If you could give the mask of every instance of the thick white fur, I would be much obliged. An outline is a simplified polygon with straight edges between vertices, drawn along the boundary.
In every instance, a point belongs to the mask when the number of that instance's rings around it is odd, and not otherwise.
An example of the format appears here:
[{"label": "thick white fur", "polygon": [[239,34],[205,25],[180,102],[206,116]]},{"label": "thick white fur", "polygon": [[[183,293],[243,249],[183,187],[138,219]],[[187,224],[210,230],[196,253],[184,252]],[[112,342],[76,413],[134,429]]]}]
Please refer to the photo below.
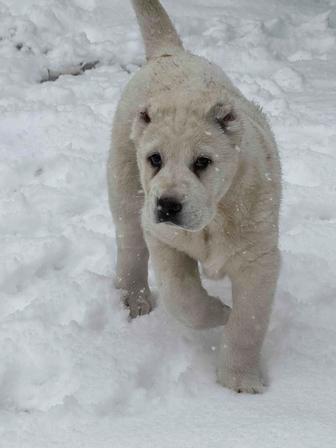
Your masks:
[{"label": "thick white fur", "polygon": [[[185,51],[167,15],[157,0],[133,0],[145,42],[148,62],[131,80],[123,93],[114,120],[111,149],[108,166],[109,196],[117,234],[118,250],[116,284],[123,290],[132,317],[150,312],[152,307],[147,279],[148,249],[156,276],[161,297],[167,308],[183,323],[194,328],[205,328],[226,324],[220,350],[217,373],[220,384],[238,391],[254,393],[263,391],[263,382],[260,370],[260,351],[268,324],[279,268],[278,235],[278,219],[281,190],[280,166],[276,145],[267,121],[258,107],[246,100],[219,68],[202,58],[192,55]],[[232,283],[233,305],[232,310],[215,297],[210,297],[201,284],[198,261],[206,275],[216,279],[228,274]],[[155,221],[156,199],[163,195],[175,196],[183,203],[183,217],[181,227]],[[214,162],[198,177],[190,169],[193,160],[200,155],[210,157]],[[148,162],[148,155],[154,151],[160,152],[164,160],[163,168],[156,174]],[[220,119],[230,112],[232,116],[224,130],[219,126]],[[150,123],[143,119],[144,110],[150,118]]]}]

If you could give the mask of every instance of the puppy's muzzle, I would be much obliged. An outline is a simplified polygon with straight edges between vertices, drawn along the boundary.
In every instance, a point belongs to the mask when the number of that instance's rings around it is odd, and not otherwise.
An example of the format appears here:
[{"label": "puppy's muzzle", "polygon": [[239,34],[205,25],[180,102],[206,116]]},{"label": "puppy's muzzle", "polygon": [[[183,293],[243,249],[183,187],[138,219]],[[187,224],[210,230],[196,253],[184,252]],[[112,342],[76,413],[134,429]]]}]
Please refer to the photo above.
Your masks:
[{"label": "puppy's muzzle", "polygon": [[179,217],[183,207],[181,203],[174,198],[170,197],[162,197],[157,199],[156,214],[158,224],[159,223],[166,222],[172,223],[178,225],[179,221]]}]

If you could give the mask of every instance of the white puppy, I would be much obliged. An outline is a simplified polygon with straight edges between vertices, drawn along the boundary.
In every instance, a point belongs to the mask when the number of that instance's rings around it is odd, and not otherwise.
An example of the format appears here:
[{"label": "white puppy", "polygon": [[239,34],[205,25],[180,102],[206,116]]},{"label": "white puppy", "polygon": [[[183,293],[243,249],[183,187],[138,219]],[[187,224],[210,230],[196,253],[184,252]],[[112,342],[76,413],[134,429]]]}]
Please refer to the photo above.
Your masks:
[{"label": "white puppy", "polygon": [[[183,323],[194,328],[207,328],[226,324],[219,355],[218,382],[239,392],[259,393],[263,388],[259,362],[261,347],[268,324],[279,268],[278,235],[278,220],[281,189],[280,166],[274,138],[264,115],[258,107],[245,99],[218,67],[204,59],[186,52],[168,16],[157,0],[132,0],[146,47],[147,64],[136,73],[124,91],[114,119],[111,150],[108,165],[109,196],[117,234],[118,251],[117,268],[117,286],[125,291],[132,318],[151,311],[151,304],[147,278],[149,250],[161,297],[167,308]],[[219,278],[228,275],[232,282],[233,305],[232,310],[218,299],[208,295],[201,282],[198,261],[208,277]]]}]

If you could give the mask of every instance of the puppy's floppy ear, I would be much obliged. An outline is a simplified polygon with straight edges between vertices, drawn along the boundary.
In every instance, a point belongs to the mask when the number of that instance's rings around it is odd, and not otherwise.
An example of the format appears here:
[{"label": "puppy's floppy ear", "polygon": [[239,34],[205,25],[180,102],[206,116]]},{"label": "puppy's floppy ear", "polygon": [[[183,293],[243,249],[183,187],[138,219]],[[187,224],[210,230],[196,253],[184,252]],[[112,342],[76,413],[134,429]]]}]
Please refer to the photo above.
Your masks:
[{"label": "puppy's floppy ear", "polygon": [[140,108],[133,122],[132,126],[131,135],[131,139],[134,141],[138,140],[141,136],[146,127],[151,123],[151,118],[149,112],[148,107],[144,107]]},{"label": "puppy's floppy ear", "polygon": [[227,103],[222,102],[218,102],[210,108],[207,114],[208,119],[214,123],[222,129],[223,133],[230,137],[235,145],[239,145],[241,141],[242,131],[242,124],[240,119],[233,106]]}]

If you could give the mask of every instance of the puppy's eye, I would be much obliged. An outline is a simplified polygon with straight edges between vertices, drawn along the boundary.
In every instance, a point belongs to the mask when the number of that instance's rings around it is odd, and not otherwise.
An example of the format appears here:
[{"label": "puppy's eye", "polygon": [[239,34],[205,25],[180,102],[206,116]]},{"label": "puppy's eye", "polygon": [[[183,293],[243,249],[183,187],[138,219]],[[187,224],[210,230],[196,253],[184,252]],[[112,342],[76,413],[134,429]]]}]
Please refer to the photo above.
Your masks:
[{"label": "puppy's eye", "polygon": [[193,167],[195,173],[202,171],[204,171],[212,162],[212,160],[207,157],[201,156],[195,160]]},{"label": "puppy's eye", "polygon": [[162,165],[162,159],[160,154],[158,153],[154,153],[148,157],[148,160],[152,167],[158,169],[160,169]]}]

